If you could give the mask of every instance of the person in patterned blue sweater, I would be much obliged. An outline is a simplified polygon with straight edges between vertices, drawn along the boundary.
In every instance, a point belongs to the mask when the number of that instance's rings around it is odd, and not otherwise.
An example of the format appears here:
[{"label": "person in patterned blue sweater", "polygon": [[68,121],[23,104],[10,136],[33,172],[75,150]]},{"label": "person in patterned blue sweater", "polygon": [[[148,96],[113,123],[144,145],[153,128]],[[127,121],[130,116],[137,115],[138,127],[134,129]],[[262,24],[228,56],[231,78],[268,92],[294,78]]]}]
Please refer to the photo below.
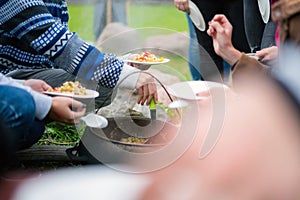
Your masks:
[{"label": "person in patterned blue sweater", "polygon": [[75,32],[71,32],[68,28],[68,15],[67,4],[65,0],[0,0],[0,72],[15,79],[39,79],[43,80],[53,87],[61,86],[64,82],[78,80],[85,84],[96,83],[95,86],[101,95],[96,101],[96,105],[104,105],[103,101],[108,99],[107,96],[110,96],[114,87],[121,81],[120,85],[128,88],[137,89],[139,94],[138,103],[145,104],[149,104],[150,100],[154,98],[157,102],[157,91],[152,77],[144,73],[137,73],[138,69],[131,67],[115,56],[101,52],[95,47],[81,39]]}]

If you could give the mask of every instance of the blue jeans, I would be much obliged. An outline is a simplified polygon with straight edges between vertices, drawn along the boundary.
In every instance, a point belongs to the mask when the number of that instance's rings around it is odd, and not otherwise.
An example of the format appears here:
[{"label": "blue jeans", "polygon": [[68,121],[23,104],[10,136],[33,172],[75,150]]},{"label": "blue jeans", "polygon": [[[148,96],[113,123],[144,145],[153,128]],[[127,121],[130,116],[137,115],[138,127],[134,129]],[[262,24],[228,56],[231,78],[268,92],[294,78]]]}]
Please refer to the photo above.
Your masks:
[{"label": "blue jeans", "polygon": [[193,23],[190,18],[188,14],[186,14],[188,22],[188,26],[190,37],[190,41],[188,49],[188,57],[190,73],[191,73],[193,81],[194,80],[201,80],[200,69],[200,53],[199,44],[197,38],[197,37]]},{"label": "blue jeans", "polygon": [[1,125],[5,126],[6,130],[11,136],[12,142],[18,150],[30,147],[38,141],[41,137],[44,131],[45,127],[45,123],[36,119],[35,116],[35,103],[32,96],[26,91],[22,89],[10,86],[0,85],[0,94],[1,98],[0,103],[0,121]]}]

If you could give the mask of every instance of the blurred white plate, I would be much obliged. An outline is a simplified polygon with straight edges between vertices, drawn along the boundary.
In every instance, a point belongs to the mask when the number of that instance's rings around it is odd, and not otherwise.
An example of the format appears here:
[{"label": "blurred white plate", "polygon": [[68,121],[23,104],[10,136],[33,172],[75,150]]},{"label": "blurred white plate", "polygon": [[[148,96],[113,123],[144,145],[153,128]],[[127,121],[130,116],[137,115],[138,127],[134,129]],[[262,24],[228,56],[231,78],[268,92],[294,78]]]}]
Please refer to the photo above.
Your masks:
[{"label": "blurred white plate", "polygon": [[42,93],[52,96],[61,96],[70,97],[78,99],[91,99],[95,98],[99,96],[99,93],[97,91],[86,89],[87,95],[75,95],[66,93],[50,92],[46,91]]},{"label": "blurred white plate", "polygon": [[208,98],[206,97],[197,96],[198,93],[208,91],[212,88],[218,87],[222,87],[227,88],[227,86],[223,84],[214,82],[206,81],[189,81],[185,82],[180,82],[167,87],[167,91],[172,95],[178,98],[188,100],[199,100]]},{"label": "blurred white plate", "polygon": [[269,21],[270,13],[270,1],[268,0],[258,0],[258,4],[261,15],[264,22],[265,23],[267,23]]},{"label": "blurred white plate", "polygon": [[189,15],[192,21],[197,28],[201,31],[205,31],[206,28],[205,21],[200,11],[196,5],[191,1],[189,1],[190,14]]}]

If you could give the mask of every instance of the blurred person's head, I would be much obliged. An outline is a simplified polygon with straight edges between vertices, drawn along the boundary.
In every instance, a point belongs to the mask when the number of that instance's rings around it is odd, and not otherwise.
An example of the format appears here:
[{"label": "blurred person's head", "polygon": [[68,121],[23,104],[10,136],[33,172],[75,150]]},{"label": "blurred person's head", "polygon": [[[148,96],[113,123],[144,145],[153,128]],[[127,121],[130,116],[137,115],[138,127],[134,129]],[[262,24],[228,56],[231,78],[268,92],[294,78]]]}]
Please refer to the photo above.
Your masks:
[{"label": "blurred person's head", "polygon": [[272,3],[272,20],[278,23],[280,28],[280,43],[282,44],[286,42],[286,41],[294,43],[298,45],[300,45],[299,27],[300,25],[300,1],[298,0],[277,0],[273,2]]},{"label": "blurred person's head", "polygon": [[[168,167],[153,174],[153,183],[145,193],[145,199],[160,199],[164,200],[179,199],[228,199],[247,200],[266,199],[291,200],[299,198],[300,172],[300,100],[300,80],[297,76],[300,72],[299,62],[300,54],[296,55],[296,50],[290,50],[295,54],[284,57],[290,62],[282,62],[274,76],[270,77],[263,76],[251,77],[240,82],[242,92],[237,95],[228,90],[226,96],[226,114],[220,136],[215,146],[207,156],[200,159],[199,155],[205,139],[209,138],[209,135],[205,137],[211,121],[211,110],[207,109],[211,104],[211,100],[202,100],[199,104],[200,117],[198,137],[180,159]],[[279,73],[284,69],[285,73]]]}]

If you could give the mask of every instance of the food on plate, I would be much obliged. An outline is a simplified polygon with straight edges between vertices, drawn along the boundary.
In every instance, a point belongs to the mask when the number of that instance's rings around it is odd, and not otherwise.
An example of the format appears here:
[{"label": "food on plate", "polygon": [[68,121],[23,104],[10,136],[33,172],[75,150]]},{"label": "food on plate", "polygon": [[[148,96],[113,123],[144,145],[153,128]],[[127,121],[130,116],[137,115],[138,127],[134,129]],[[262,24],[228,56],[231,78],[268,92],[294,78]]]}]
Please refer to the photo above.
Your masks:
[{"label": "food on plate", "polygon": [[133,55],[132,60],[140,62],[162,62],[164,61],[164,57],[158,57],[155,55],[151,53],[147,52],[144,52],[140,54],[134,54],[134,57]]},{"label": "food on plate", "polygon": [[140,138],[134,137],[129,137],[125,138],[121,138],[120,142],[130,143],[139,144],[145,144],[147,141],[147,139]]},{"label": "food on plate", "polygon": [[61,87],[56,87],[52,90],[53,89],[48,90],[48,92],[52,92],[68,94],[79,95],[87,95],[87,93],[86,88],[81,85],[78,81],[73,82],[71,81],[67,81],[69,82],[65,82]]}]

